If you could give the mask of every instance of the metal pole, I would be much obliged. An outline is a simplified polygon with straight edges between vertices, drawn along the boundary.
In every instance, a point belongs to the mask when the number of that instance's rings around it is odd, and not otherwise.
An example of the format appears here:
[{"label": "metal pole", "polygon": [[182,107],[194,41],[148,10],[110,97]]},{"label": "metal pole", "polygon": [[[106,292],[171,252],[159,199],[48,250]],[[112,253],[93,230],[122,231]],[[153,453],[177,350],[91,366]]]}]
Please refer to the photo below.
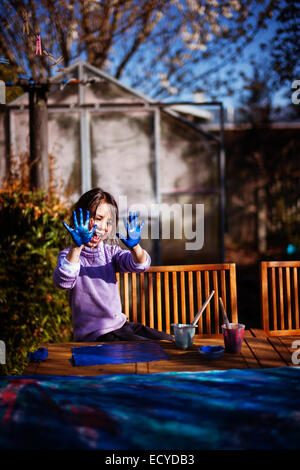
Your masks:
[{"label": "metal pole", "polygon": [[35,118],[36,124],[36,142],[35,142],[37,162],[36,163],[37,188],[47,191],[49,187],[49,167],[48,144],[48,119],[47,100],[47,96],[48,86],[42,86],[36,90]]},{"label": "metal pole", "polygon": [[36,148],[35,144],[36,138],[35,111],[34,107],[35,103],[35,97],[36,91],[34,87],[30,87],[28,91],[29,95],[29,126],[30,130],[29,137],[30,144],[29,161],[30,183],[30,187],[32,190],[37,187],[37,178],[36,155]]},{"label": "metal pole", "polygon": [[8,107],[6,107],[5,116],[5,160],[4,179],[8,179],[10,177],[11,159],[12,150],[11,145],[11,115],[10,111]]},{"label": "metal pole", "polygon": [[[81,188],[82,194],[91,189],[92,185],[92,177],[91,158],[90,131],[90,126],[89,111],[83,108],[80,108],[80,138],[81,160]],[[84,105],[84,92],[83,85],[79,83],[79,91],[78,102],[79,106]],[[81,63],[79,69],[79,79],[82,80],[83,78],[83,68]]]},{"label": "metal pole", "polygon": [[225,159],[224,136],[224,110],[223,105],[224,104],[220,103],[220,141],[219,164],[219,170],[220,192],[220,216],[219,220],[220,226],[220,259],[223,264],[225,260],[225,246],[224,242],[225,232]]},{"label": "metal pole", "polygon": [[155,199],[157,204],[161,203],[160,180],[160,152],[161,134],[161,130],[160,128],[161,124],[160,115],[160,111],[157,107],[154,112],[154,154],[155,164],[154,168],[155,174]]},{"label": "metal pole", "polygon": [[81,188],[83,193],[91,189],[92,184],[91,179],[91,163],[90,140],[90,121],[88,112],[85,110],[80,110],[80,137],[81,143],[80,141],[81,151]]},{"label": "metal pole", "polygon": [[34,86],[28,88],[29,96],[29,115],[30,137],[30,153],[29,157],[30,175],[30,185],[31,189],[43,189],[47,191],[49,184],[49,172],[48,149],[48,121],[47,98],[48,85],[38,87]]},{"label": "metal pole", "polygon": [[[159,206],[161,202],[160,175],[160,155],[161,133],[161,124],[160,109],[156,108],[154,111],[154,166],[155,200],[157,205]],[[155,260],[154,262],[157,266],[161,264],[161,239],[159,235],[158,240],[153,240]],[[154,222],[158,224],[159,229],[160,231],[160,213],[159,211],[157,218]]]}]

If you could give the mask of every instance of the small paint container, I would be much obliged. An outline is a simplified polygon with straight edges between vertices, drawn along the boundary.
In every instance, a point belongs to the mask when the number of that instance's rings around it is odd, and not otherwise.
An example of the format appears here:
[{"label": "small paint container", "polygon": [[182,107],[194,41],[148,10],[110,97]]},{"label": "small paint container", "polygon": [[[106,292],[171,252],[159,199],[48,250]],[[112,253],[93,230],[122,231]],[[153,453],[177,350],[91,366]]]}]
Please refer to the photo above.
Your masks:
[{"label": "small paint container", "polygon": [[224,352],[224,347],[220,345],[203,345],[205,346],[201,346],[198,350],[201,355],[202,356],[207,359],[214,360],[221,358]]},{"label": "small paint container", "polygon": [[195,329],[197,325],[195,326],[194,326],[190,324],[174,324],[174,323],[170,326],[172,326],[174,330],[175,342],[177,348],[184,350],[189,349],[192,347],[193,343],[193,338],[195,333]]},{"label": "small paint container", "polygon": [[228,328],[226,324],[222,324],[222,331],[224,339],[225,351],[229,353],[237,354],[241,352],[242,343],[245,329],[245,325],[237,323],[229,323],[230,328]]}]

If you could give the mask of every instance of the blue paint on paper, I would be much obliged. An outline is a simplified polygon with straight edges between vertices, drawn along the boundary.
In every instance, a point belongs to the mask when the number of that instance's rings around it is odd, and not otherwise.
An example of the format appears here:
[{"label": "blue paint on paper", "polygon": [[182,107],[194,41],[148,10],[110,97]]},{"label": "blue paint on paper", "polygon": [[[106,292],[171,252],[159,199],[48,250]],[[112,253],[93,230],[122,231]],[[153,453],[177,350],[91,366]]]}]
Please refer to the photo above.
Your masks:
[{"label": "blue paint on paper", "polygon": [[150,341],[146,341],[144,342],[140,342],[134,343],[124,342],[124,344],[104,344],[93,346],[87,346],[72,348],[72,355],[75,366],[83,366],[109,364],[114,364],[138,362],[146,362],[162,360],[169,360],[168,356],[158,343]]}]

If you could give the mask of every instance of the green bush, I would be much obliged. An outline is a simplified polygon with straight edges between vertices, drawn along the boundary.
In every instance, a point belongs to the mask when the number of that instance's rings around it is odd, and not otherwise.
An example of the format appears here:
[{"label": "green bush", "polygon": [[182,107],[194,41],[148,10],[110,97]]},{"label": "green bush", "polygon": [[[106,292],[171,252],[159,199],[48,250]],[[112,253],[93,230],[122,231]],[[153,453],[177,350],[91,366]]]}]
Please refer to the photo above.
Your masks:
[{"label": "green bush", "polygon": [[55,196],[39,191],[24,191],[17,185],[13,185],[0,191],[0,228],[1,232],[0,247],[0,318],[1,326],[0,339],[6,343],[6,364],[2,366],[2,375],[21,374],[28,362],[27,353],[35,350],[40,343],[67,341],[72,340],[72,320],[68,302],[68,292],[59,289],[54,285],[52,278],[59,251],[67,246],[69,241],[62,223],[63,220],[68,220],[69,211]]}]

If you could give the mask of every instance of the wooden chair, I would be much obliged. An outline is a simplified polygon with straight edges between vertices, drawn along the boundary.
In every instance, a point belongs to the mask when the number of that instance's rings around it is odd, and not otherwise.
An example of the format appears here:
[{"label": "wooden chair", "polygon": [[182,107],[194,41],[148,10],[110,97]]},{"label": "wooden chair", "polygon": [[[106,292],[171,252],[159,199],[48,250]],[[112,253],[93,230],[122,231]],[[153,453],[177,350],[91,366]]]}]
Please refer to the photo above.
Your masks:
[{"label": "wooden chair", "polygon": [[299,320],[299,284],[298,279],[299,275],[300,261],[270,261],[268,262],[261,262],[260,269],[261,316],[263,329],[269,336],[290,335],[300,335]]},{"label": "wooden chair", "polygon": [[233,322],[238,322],[237,305],[236,276],[236,267],[234,263],[225,264],[190,265],[174,266],[154,266],[144,273],[116,273],[124,312],[129,321],[139,322],[150,327],[173,334],[172,323],[190,323],[210,293],[214,288],[215,294],[199,321],[196,334],[221,334],[222,315],[219,308],[219,297],[221,297],[229,318]]}]

